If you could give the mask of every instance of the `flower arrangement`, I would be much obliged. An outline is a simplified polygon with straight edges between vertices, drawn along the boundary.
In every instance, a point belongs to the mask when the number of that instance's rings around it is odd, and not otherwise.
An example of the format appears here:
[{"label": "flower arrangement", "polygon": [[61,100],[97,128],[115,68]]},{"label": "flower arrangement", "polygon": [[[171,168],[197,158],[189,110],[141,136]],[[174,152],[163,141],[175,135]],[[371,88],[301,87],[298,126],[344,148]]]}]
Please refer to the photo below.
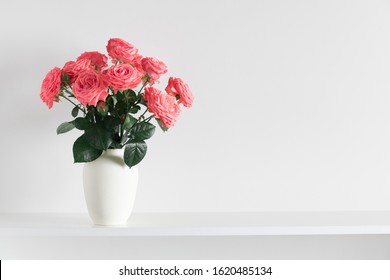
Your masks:
[{"label": "flower arrangement", "polygon": [[74,162],[90,162],[95,160],[107,149],[124,149],[124,161],[129,168],[136,165],[144,158],[147,151],[146,140],[153,136],[156,127],[150,122],[154,119],[164,132],[175,124],[181,112],[181,105],[191,108],[193,101],[193,96],[187,84],[180,78],[170,77],[164,93],[154,86],[159,80],[162,75],[167,73],[167,67],[162,61],[151,57],[142,57],[135,46],[119,38],[111,38],[106,47],[108,55],[111,59],[111,64],[109,65],[107,56],[96,51],[84,52],[74,61],[66,62],[62,69],[55,67],[47,74],[42,83],[40,95],[43,102],[51,109],[54,102],[59,102],[61,98],[75,105],[71,112],[74,119],[59,125],[57,129],[57,134],[65,133],[75,128],[84,132],[73,144],[73,152]]}]

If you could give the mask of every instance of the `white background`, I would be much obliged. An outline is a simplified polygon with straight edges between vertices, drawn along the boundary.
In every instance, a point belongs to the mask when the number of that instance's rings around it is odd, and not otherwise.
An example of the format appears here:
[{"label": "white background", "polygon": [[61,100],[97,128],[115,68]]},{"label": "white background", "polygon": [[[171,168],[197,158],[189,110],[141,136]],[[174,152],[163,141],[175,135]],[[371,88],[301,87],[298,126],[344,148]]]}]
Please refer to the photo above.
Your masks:
[{"label": "white background", "polygon": [[159,86],[162,90],[169,76],[181,77],[189,84],[195,97],[194,108],[184,110],[178,123],[167,133],[157,132],[149,142],[148,154],[140,166],[140,182],[134,211],[139,212],[170,211],[258,211],[375,210],[390,210],[390,30],[390,1],[281,1],[238,0],[234,1],[88,1],[0,0],[0,89],[1,97],[0,212],[85,212],[81,173],[82,164],[73,164],[72,143],[79,135],[78,130],[58,137],[55,131],[59,123],[70,120],[71,105],[61,103],[48,110],[39,98],[41,82],[48,71],[55,66],[62,67],[67,60],[74,60],[82,51],[104,51],[109,37],[120,37],[136,45],[143,56],[154,56],[168,64],[169,72]]},{"label": "white background", "polygon": [[[131,269],[143,268],[145,269],[169,269],[173,271],[175,267],[182,273],[187,269],[202,269],[204,274],[200,275],[185,276],[183,275],[169,276],[147,276],[148,279],[160,279],[164,277],[174,279],[216,279],[220,280],[231,279],[232,275],[212,275],[214,272],[214,267],[220,268],[229,267],[258,267],[261,274],[261,267],[270,268],[271,274],[260,275],[261,279],[283,280],[281,279],[302,280],[310,280],[314,278],[319,280],[336,279],[353,279],[358,280],[375,279],[380,280],[389,278],[390,274],[388,269],[389,261],[371,261],[367,260],[357,261],[335,261],[331,260],[323,261],[304,261],[290,260],[274,261],[226,260],[143,260],[142,261],[102,260],[87,261],[57,260],[32,260],[25,261],[17,260],[8,260],[4,261],[2,274],[5,280],[17,280],[21,279],[44,280],[53,279],[54,274],[56,279],[60,280],[73,278],[94,279],[98,280],[107,279],[144,279],[146,275],[119,275],[119,270],[124,268]],[[233,278],[243,280],[251,277],[237,274]],[[322,272],[318,276],[318,271]]]}]

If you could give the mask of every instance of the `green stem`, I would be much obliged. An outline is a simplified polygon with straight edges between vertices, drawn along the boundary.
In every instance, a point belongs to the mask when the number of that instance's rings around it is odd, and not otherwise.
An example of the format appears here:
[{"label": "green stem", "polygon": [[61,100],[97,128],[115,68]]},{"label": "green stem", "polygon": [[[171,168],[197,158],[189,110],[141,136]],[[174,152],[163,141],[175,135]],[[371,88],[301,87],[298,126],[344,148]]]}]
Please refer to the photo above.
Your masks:
[{"label": "green stem", "polygon": [[74,97],[74,96],[73,92],[72,92],[65,88],[64,91],[67,93],[72,97]]},{"label": "green stem", "polygon": [[148,112],[148,108],[147,107],[143,113],[142,113],[138,119],[140,119],[138,120],[142,119],[143,116]]},{"label": "green stem", "polygon": [[150,116],[143,121],[148,122],[154,117],[154,116],[155,115],[152,115]]},{"label": "green stem", "polygon": [[[86,113],[85,109],[80,106],[80,104],[78,104],[74,103],[74,102],[64,95],[62,95],[64,94],[60,95],[68,101],[75,106],[78,106],[81,111],[85,114],[86,114]],[[67,93],[72,95],[73,96],[74,96],[72,92],[71,92],[66,89],[65,90]]]},{"label": "green stem", "polygon": [[138,91],[138,96],[140,94],[146,85],[149,81],[149,79],[145,80],[145,81],[142,85],[141,89]]},{"label": "green stem", "polygon": [[[136,122],[132,125],[130,129],[134,127],[136,125],[142,122],[141,120],[144,115],[148,112],[148,108],[146,108],[144,112],[140,115]],[[151,117],[146,118],[148,119]]]},{"label": "green stem", "polygon": [[64,95],[61,96],[64,98],[75,106],[79,106],[78,105]]}]

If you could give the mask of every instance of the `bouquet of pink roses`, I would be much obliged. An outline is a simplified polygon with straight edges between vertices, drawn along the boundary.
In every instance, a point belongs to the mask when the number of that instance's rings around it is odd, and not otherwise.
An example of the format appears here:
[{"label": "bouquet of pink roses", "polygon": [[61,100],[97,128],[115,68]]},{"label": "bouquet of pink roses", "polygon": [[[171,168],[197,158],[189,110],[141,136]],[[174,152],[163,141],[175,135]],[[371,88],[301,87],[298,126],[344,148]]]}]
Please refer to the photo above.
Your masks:
[{"label": "bouquet of pink roses", "polygon": [[89,162],[95,160],[107,149],[124,149],[124,161],[130,168],[140,162],[145,156],[147,149],[145,141],[155,133],[155,126],[151,122],[152,118],[156,120],[158,125],[165,131],[174,125],[180,115],[181,109],[180,105],[187,107],[192,107],[193,97],[188,86],[182,79],[170,77],[164,93],[154,86],[161,76],[167,72],[167,67],[162,61],[151,57],[142,57],[133,45],[119,38],[109,39],[106,49],[113,64],[109,65],[107,56],[96,51],[83,53],[74,61],[66,62],[62,69],[55,67],[44,78],[41,89],[40,97],[47,105],[49,109],[62,98],[75,105],[71,113],[74,120],[63,123],[56,129],[58,134],[64,133],[76,128],[84,132],[74,143],[73,148],[74,162]]}]

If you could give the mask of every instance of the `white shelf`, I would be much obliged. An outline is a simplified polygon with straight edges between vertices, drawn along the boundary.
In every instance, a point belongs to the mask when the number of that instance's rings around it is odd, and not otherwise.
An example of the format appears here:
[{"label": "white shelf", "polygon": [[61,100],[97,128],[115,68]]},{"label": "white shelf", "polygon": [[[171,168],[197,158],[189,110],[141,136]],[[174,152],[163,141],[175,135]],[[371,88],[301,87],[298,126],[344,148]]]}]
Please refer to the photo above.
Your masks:
[{"label": "white shelf", "polygon": [[173,236],[267,236],[300,235],[359,235],[390,234],[390,211],[372,212],[309,212],[231,213],[133,213],[127,224],[123,226],[113,227],[93,226],[87,214],[28,214],[6,213],[0,214],[0,237],[83,237],[87,236],[94,237],[145,237],[152,236],[156,237]]},{"label": "white shelf", "polygon": [[126,225],[118,227],[93,226],[87,214],[32,214],[0,213],[0,259],[178,259],[390,259],[390,212],[308,212],[230,213],[134,213]]}]

